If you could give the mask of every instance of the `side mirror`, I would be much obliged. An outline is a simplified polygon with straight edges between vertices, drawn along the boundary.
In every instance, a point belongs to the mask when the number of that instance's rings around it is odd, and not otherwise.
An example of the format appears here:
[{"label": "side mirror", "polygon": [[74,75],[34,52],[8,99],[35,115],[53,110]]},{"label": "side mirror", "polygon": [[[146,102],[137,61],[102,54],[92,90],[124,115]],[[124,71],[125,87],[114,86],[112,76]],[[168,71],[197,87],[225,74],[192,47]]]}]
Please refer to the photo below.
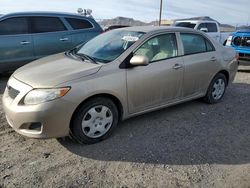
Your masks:
[{"label": "side mirror", "polygon": [[200,31],[207,32],[208,32],[208,28],[201,28]]},{"label": "side mirror", "polygon": [[136,66],[147,66],[149,63],[149,59],[147,57],[139,55],[135,55],[137,56],[133,56],[130,61],[130,64]]}]

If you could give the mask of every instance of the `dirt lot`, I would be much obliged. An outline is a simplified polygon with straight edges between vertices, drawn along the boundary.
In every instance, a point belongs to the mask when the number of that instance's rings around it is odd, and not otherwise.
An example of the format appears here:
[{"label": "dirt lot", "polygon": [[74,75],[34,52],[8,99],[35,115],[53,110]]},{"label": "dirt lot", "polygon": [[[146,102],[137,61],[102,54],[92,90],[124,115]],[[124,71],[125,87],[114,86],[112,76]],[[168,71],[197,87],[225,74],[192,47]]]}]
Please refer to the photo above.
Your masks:
[{"label": "dirt lot", "polygon": [[[250,187],[250,72],[248,67],[244,67],[237,75],[235,82],[229,87],[223,103],[215,105],[207,105],[198,100],[179,105],[131,119],[121,123],[112,137],[99,144],[82,146],[72,142],[68,139],[60,140],[53,139],[49,140],[37,140],[25,138],[14,132],[6,123],[3,112],[0,105],[0,187],[183,187]],[[3,92],[7,78],[0,78],[0,99]]]}]

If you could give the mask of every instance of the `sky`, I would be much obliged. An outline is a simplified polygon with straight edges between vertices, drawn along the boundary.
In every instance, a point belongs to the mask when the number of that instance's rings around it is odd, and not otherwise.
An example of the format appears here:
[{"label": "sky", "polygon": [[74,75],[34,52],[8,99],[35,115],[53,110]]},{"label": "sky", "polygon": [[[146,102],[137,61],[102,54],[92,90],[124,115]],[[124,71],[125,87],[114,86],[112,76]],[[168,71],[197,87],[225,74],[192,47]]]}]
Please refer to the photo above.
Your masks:
[{"label": "sky", "polygon": [[[76,12],[78,8],[88,9],[92,9],[94,18],[99,19],[104,19],[113,18],[119,16],[128,17],[147,22],[154,21],[159,18],[159,14],[160,0],[88,0],[0,0],[0,14],[23,11],[51,11]],[[208,16],[222,23],[235,25],[250,24],[250,0],[163,0],[163,12],[162,19],[175,19],[192,17],[197,16]]]}]

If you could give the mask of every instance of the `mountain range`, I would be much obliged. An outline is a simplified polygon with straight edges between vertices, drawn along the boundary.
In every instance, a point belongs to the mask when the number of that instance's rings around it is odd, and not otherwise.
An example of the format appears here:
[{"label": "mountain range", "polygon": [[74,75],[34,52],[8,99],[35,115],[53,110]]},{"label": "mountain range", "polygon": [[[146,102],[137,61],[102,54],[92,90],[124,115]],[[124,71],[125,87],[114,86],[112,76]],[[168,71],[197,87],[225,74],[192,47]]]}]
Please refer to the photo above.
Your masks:
[{"label": "mountain range", "polygon": [[[158,23],[158,21],[154,21],[146,23],[139,20],[134,20],[133,18],[121,17],[115,17],[117,18],[110,19],[106,19],[99,21],[99,24],[103,27],[107,27],[113,25],[120,25],[137,26],[153,25],[157,25]],[[236,28],[234,26],[227,24],[223,24],[215,20],[208,16],[205,16],[201,17],[195,17],[183,19],[180,20],[200,20],[215,21],[219,24],[222,31],[234,31]],[[250,26],[239,26],[241,27],[237,27],[237,30],[245,29],[249,29],[250,31]],[[173,22],[179,20],[181,19],[175,19],[177,20],[173,20]]]}]

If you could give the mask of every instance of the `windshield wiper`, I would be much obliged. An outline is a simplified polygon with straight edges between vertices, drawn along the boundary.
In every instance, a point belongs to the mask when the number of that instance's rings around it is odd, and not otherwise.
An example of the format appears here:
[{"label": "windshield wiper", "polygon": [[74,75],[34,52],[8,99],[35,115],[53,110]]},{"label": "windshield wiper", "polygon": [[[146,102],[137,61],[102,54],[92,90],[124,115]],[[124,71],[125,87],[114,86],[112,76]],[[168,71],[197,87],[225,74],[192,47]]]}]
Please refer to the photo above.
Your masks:
[{"label": "windshield wiper", "polygon": [[95,64],[98,64],[95,59],[90,56],[87,55],[82,53],[76,53],[75,55],[79,56],[88,60]]},{"label": "windshield wiper", "polygon": [[71,49],[73,50],[70,50],[64,53],[66,54],[66,55],[75,59],[80,59],[84,61],[86,59],[83,59],[83,58],[76,55],[75,50],[76,49]]},{"label": "windshield wiper", "polygon": [[74,48],[73,50],[67,51],[66,54],[68,56],[70,56],[76,59],[81,59],[79,60],[86,61],[87,60],[92,62],[93,63],[97,64],[95,60],[92,58],[84,54],[82,54],[76,53],[76,51]]}]

